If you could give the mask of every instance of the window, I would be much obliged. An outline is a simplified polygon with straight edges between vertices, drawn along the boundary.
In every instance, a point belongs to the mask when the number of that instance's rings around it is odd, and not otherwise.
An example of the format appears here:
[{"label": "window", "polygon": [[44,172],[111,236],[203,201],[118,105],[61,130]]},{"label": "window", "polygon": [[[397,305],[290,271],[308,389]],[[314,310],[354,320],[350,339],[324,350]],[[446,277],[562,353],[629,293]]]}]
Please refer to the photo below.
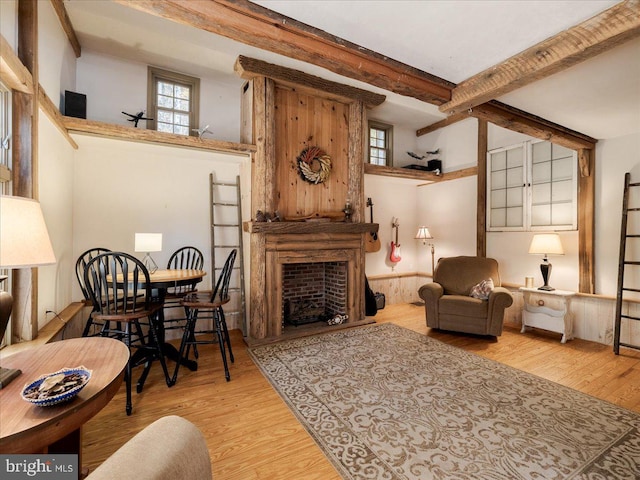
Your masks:
[{"label": "window", "polygon": [[0,194],[9,194],[9,182],[11,178],[11,92],[0,83]]},{"label": "window", "polygon": [[150,67],[148,67],[148,107],[146,116],[152,118],[148,124],[150,128],[162,132],[172,133],[184,135],[195,135],[193,129],[197,128],[198,122],[199,90],[200,79],[181,74]]},{"label": "window", "polygon": [[577,230],[577,152],[546,141],[534,141],[488,151],[488,161],[487,192],[489,200],[487,225],[489,231],[522,230]]},{"label": "window", "polygon": [[393,127],[379,122],[369,121],[369,146],[368,153],[369,163],[377,165],[388,166],[392,166],[392,147],[393,143],[392,139]]}]

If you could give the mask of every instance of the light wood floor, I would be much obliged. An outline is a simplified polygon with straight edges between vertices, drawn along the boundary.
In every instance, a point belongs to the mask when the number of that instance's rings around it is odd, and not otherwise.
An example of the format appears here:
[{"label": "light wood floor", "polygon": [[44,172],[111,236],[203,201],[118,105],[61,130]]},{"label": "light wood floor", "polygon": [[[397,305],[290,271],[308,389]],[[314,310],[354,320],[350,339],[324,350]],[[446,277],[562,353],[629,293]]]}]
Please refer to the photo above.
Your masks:
[{"label": "light wood floor", "polygon": [[[305,479],[340,480],[339,475],[251,361],[239,330],[232,331],[232,339],[236,361],[231,367],[231,382],[225,382],[219,351],[211,345],[201,346],[198,372],[182,369],[177,384],[170,389],[166,387],[159,365],[154,365],[142,393],[133,395],[133,414],[128,418],[125,413],[124,387],[100,413],[85,425],[83,441],[83,464],[92,470],[137,432],[161,416],[172,414],[183,416],[200,427],[208,442],[215,479]],[[428,335],[448,343],[609,401],[640,413],[640,352],[624,349],[619,357],[614,355],[610,346],[574,339],[563,346],[559,343],[560,334],[537,331],[520,334],[517,329],[507,328],[498,340],[432,331],[425,326],[424,308],[410,304],[388,306],[374,317],[377,323],[391,322]]]}]

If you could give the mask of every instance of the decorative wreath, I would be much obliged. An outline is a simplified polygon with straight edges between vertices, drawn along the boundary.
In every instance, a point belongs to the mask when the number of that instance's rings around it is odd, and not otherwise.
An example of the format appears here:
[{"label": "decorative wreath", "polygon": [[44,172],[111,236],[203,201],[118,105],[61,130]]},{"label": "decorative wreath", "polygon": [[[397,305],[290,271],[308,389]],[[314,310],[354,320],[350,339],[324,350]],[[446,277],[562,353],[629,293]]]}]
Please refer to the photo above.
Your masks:
[{"label": "decorative wreath", "polygon": [[302,178],[306,181],[313,184],[317,184],[325,182],[331,173],[331,157],[318,147],[313,146],[304,149],[297,158],[299,172]]}]

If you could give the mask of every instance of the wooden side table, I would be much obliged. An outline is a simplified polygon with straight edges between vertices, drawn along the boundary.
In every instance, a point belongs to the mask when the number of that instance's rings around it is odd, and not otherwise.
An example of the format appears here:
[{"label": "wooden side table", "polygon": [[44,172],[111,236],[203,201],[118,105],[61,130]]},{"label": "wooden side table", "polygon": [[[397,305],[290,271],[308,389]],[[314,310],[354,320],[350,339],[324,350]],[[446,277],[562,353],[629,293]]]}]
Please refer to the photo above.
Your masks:
[{"label": "wooden side table", "polygon": [[[570,310],[571,300],[576,293],[571,291],[557,290],[548,291],[535,288],[520,287],[519,290],[523,292],[524,302],[524,306],[522,314],[522,324],[521,333],[525,332],[527,327],[534,327],[563,334],[561,341],[564,344],[568,340],[573,339],[573,320]],[[554,301],[560,304],[560,308],[556,308],[546,305],[546,301]]]}]

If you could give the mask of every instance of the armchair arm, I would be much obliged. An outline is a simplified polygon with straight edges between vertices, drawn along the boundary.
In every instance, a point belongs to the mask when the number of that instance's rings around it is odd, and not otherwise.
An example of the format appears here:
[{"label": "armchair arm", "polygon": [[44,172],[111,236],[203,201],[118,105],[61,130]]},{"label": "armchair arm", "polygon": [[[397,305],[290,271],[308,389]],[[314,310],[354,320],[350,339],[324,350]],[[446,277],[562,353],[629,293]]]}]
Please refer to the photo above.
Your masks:
[{"label": "armchair arm", "polygon": [[488,316],[487,320],[488,324],[489,335],[499,336],[501,334],[502,330],[505,309],[513,304],[513,298],[509,290],[503,287],[495,287],[490,293],[488,301]]},{"label": "armchair arm", "polygon": [[433,282],[423,285],[419,290],[419,295],[425,302],[425,310],[427,326],[434,328],[439,328],[438,305],[438,301],[445,291],[441,284]]}]

